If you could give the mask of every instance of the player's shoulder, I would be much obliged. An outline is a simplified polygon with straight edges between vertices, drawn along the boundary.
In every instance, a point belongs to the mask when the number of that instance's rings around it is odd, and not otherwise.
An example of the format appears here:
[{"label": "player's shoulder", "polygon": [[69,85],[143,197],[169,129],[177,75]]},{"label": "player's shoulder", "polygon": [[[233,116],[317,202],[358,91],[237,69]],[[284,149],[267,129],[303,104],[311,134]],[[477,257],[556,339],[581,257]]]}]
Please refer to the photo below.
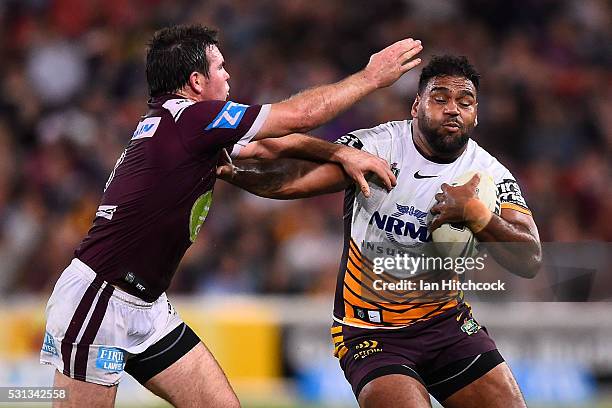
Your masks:
[{"label": "player's shoulder", "polygon": [[385,144],[394,138],[409,130],[409,122],[404,120],[405,121],[394,121],[386,122],[370,128],[365,128],[354,130],[339,138],[336,142],[358,148],[380,146]]},{"label": "player's shoulder", "polygon": [[404,120],[402,121],[391,121],[383,123],[371,128],[364,129],[360,129],[353,132],[360,138],[373,138],[388,137],[390,138],[398,135],[408,130],[409,130],[409,121]]},{"label": "player's shoulder", "polygon": [[491,175],[496,182],[498,183],[507,178],[514,178],[508,169],[494,156],[472,139],[470,139],[468,143],[468,148],[470,152],[471,160],[478,168],[482,169]]},{"label": "player's shoulder", "polygon": [[161,105],[163,109],[169,112],[175,122],[179,122],[179,120],[187,118],[189,116],[196,115],[200,118],[213,118],[218,115],[229,102],[218,100],[209,100],[197,102],[190,99],[177,97],[177,98],[168,99]]}]

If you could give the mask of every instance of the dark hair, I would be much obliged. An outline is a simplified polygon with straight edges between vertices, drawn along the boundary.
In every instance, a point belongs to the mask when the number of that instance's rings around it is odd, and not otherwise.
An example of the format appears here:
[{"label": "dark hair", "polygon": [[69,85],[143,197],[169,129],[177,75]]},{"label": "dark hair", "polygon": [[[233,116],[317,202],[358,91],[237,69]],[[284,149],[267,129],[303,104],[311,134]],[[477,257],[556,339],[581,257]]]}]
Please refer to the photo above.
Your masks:
[{"label": "dark hair", "polygon": [[166,28],[156,31],[148,45],[146,60],[146,76],[150,96],[154,97],[179,90],[187,83],[192,72],[197,71],[208,77],[209,73],[209,64],[206,54],[206,49],[211,46],[218,45],[217,31],[201,25],[181,25]]},{"label": "dark hair", "polygon": [[451,76],[464,77],[472,82],[477,91],[479,88],[479,81],[480,75],[465,56],[460,56],[444,55],[442,56],[434,56],[428,64],[423,69],[419,78],[418,91],[421,95],[431,78],[443,76]]}]

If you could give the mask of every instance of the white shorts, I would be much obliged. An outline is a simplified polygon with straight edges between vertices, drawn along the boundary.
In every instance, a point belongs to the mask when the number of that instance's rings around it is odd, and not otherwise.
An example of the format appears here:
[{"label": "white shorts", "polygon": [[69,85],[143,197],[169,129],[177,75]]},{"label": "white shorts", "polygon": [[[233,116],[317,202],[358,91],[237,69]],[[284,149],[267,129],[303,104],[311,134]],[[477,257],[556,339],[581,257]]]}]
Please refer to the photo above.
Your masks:
[{"label": "white shorts", "polygon": [[46,308],[46,331],[40,358],[41,363],[53,365],[62,373],[72,378],[97,384],[111,386],[119,383],[123,375],[126,362],[130,356],[141,353],[183,323],[181,319],[169,302],[165,293],[152,303],[148,303],[109,284],[96,275],[94,271],[81,261],[75,258],[63,272],[55,286]]}]

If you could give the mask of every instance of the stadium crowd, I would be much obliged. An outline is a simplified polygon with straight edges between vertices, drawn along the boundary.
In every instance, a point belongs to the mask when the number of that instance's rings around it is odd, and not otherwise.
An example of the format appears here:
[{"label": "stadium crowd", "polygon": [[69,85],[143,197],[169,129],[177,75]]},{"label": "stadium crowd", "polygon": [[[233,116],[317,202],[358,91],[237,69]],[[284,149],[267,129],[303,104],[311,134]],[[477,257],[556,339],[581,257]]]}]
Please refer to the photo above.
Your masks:
[{"label": "stadium crowd", "polygon": [[[612,170],[612,9],[606,0],[559,1],[555,0],[393,0],[377,2],[362,0],[163,1],[159,0],[7,0],[0,2],[0,252],[0,295],[46,292],[72,257],[72,252],[89,228],[107,177],[131,135],[147,100],[144,70],[145,43],[156,28],[175,23],[198,22],[218,27],[229,73],[232,100],[243,103],[274,102],[285,98],[300,89],[337,80],[364,65],[372,52],[408,35],[423,40],[425,61],[433,54],[451,53],[469,56],[482,75],[476,140],[502,161],[517,177],[537,221],[543,241],[612,241],[612,185],[610,181]],[[342,243],[342,194],[288,202],[260,199],[219,181],[208,221],[184,260],[171,290],[182,293],[330,293],[334,287]],[[314,134],[332,141],[348,131],[408,117],[416,89],[418,68],[392,87],[371,96]]]}]

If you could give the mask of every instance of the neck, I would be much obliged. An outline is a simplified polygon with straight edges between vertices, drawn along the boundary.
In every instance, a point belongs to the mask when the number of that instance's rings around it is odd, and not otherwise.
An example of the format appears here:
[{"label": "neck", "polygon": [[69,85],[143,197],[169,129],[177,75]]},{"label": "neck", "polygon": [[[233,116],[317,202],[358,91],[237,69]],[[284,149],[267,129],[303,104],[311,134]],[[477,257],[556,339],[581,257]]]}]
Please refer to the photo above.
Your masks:
[{"label": "neck", "polygon": [[457,159],[465,150],[467,148],[467,144],[460,149],[454,152],[439,152],[430,144],[425,136],[418,127],[418,119],[414,118],[411,124],[412,130],[412,138],[416,148],[422,156],[433,162],[444,164],[451,163]]},{"label": "neck", "polygon": [[174,92],[174,94],[196,102],[199,102],[200,100],[195,93],[192,92],[187,90],[181,89],[181,90]]}]

